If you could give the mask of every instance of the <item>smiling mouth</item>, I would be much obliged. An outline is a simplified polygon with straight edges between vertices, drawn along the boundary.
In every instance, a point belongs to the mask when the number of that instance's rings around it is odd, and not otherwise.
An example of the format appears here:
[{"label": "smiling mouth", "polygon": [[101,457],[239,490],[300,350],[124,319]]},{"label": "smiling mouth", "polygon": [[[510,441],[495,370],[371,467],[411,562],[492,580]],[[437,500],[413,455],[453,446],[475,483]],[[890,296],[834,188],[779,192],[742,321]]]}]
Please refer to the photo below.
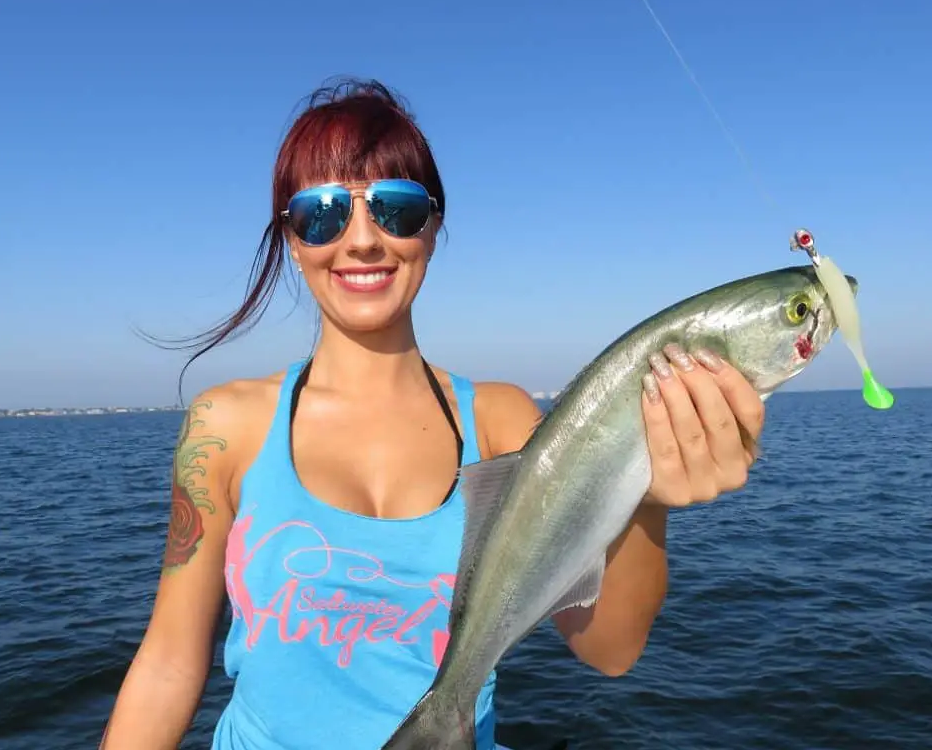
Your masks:
[{"label": "smiling mouth", "polygon": [[331,274],[340,286],[348,290],[361,292],[381,290],[390,285],[398,268],[380,267],[379,268],[357,269],[332,269]]}]

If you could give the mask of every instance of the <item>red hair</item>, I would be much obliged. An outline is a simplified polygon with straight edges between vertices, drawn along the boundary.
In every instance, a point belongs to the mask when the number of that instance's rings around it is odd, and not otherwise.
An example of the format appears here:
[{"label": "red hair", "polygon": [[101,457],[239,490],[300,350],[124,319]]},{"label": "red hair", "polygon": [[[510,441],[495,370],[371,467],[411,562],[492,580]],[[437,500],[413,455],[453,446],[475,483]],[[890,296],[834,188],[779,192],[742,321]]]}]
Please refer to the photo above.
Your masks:
[{"label": "red hair", "polygon": [[182,341],[181,348],[196,350],[182,370],[179,380],[179,393],[184,372],[196,359],[218,345],[247,332],[259,321],[269,304],[285,266],[285,221],[281,215],[293,194],[304,187],[330,181],[355,181],[397,177],[412,179],[422,184],[437,202],[441,220],[445,212],[445,196],[439,172],[429,145],[403,100],[379,82],[347,79],[318,89],[308,98],[306,106],[293,123],[282,143],[274,167],[272,186],[271,217],[263,235],[252,266],[244,302],[235,312],[204,333]]},{"label": "red hair", "polygon": [[364,82],[351,81],[319,89],[311,96],[308,106],[293,124],[280,149],[275,166],[272,190],[273,222],[278,217],[293,194],[304,187],[329,181],[355,181],[395,177],[411,179],[421,183],[437,201],[440,215],[444,215],[444,192],[439,173],[427,140],[415,124],[413,117],[398,97],[377,81]]}]

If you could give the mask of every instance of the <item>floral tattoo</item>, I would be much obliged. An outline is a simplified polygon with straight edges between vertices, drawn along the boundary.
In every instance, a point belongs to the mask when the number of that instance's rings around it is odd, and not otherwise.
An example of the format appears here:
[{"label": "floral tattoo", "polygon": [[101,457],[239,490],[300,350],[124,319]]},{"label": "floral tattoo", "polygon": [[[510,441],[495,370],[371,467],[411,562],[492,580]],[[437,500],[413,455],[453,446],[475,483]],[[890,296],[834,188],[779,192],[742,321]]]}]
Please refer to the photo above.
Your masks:
[{"label": "floral tattoo", "polygon": [[211,446],[225,451],[226,441],[218,437],[200,434],[192,437],[192,428],[201,428],[206,423],[197,416],[201,410],[213,408],[211,401],[200,401],[192,404],[182,424],[174,454],[171,510],[164,562],[164,569],[176,570],[190,561],[196,552],[204,533],[202,509],[213,515],[215,509],[207,487],[199,485],[199,480],[206,475],[206,462],[210,455],[206,449]]}]

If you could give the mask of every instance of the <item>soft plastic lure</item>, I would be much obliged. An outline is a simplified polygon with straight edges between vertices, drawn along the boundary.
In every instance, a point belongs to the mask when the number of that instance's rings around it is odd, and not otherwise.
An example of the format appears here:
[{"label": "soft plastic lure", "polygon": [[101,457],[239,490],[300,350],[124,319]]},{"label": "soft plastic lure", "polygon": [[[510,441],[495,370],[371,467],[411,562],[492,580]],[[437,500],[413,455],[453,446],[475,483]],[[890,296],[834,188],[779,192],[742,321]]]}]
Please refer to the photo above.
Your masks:
[{"label": "soft plastic lure", "polygon": [[818,254],[812,234],[807,229],[798,229],[790,240],[791,250],[802,250],[808,254],[816,272],[826,291],[840,331],[847,346],[861,367],[863,380],[862,395],[865,402],[872,408],[882,410],[891,408],[895,400],[892,393],[877,381],[868,364],[864,351],[861,337],[859,316],[854,295],[843,273],[830,257]]}]

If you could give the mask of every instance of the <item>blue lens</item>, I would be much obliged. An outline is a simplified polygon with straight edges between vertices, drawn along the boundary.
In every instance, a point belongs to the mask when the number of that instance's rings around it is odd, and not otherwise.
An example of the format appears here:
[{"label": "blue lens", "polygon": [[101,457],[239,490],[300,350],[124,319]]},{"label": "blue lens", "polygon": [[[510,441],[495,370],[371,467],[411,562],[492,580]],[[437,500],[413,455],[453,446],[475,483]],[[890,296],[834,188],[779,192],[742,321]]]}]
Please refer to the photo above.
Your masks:
[{"label": "blue lens", "polygon": [[[331,242],[341,234],[349,220],[353,205],[352,194],[340,184],[326,184],[302,190],[293,196],[288,206],[288,218],[292,228],[302,241],[310,245],[322,245]],[[372,183],[366,191],[365,196],[371,218],[385,231],[395,237],[404,238],[413,237],[425,228],[429,219],[433,203],[426,189],[418,183],[403,179],[387,179]]]},{"label": "blue lens", "polygon": [[323,245],[335,239],[344,229],[351,213],[352,197],[347,189],[339,185],[330,184],[313,187],[299,192],[290,200],[288,210],[289,220],[294,231],[308,245]]},{"label": "blue lens", "polygon": [[375,222],[387,232],[397,237],[404,238],[413,237],[425,228],[430,215],[431,207],[430,198],[425,188],[418,183],[402,179],[389,179],[373,183],[365,193],[370,212]]}]

